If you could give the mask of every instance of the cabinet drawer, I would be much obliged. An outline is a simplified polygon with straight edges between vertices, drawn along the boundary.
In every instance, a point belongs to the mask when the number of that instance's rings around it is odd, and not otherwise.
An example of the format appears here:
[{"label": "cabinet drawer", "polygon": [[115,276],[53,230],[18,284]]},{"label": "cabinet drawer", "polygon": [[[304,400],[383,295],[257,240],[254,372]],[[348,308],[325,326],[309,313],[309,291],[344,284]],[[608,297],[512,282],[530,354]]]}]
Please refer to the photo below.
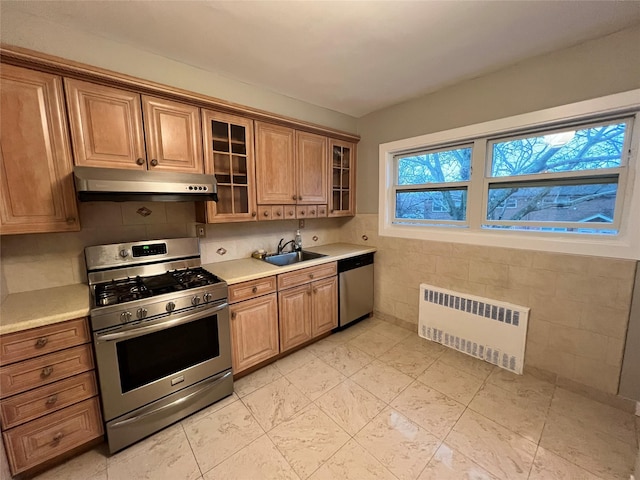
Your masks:
[{"label": "cabinet drawer", "polygon": [[4,335],[0,337],[0,365],[5,365],[63,349],[90,342],[90,337],[87,320],[83,317],[74,320]]},{"label": "cabinet drawer", "polygon": [[0,399],[34,388],[49,384],[61,379],[66,378],[90,370],[94,368],[92,353],[90,344],[76,347],[6,366],[0,368]]},{"label": "cabinet drawer", "polygon": [[280,290],[292,287],[306,283],[323,278],[333,276],[337,274],[337,263],[335,262],[307,268],[279,275],[278,276],[278,289]]},{"label": "cabinet drawer", "polygon": [[95,397],[41,418],[17,427],[3,433],[12,474],[17,474],[103,435],[103,430],[98,399]]},{"label": "cabinet drawer", "polygon": [[4,400],[0,404],[0,412],[3,429],[8,429],[56,411],[97,395],[97,387],[94,372],[87,372],[82,374],[14,396]]},{"label": "cabinet drawer", "polygon": [[276,277],[274,276],[273,276],[245,282],[229,286],[228,294],[229,298],[229,303],[234,303],[267,294],[272,293],[276,291]]}]

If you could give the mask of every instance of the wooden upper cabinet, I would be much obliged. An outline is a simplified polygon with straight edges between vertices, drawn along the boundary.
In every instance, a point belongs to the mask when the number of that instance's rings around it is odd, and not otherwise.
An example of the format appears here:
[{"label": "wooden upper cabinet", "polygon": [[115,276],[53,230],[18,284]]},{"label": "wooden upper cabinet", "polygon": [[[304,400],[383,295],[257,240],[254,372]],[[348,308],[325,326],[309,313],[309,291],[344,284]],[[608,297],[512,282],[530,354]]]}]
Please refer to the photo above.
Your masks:
[{"label": "wooden upper cabinet", "polygon": [[200,112],[198,107],[148,96],[141,96],[137,93],[82,81],[65,78],[65,84],[75,164],[84,166],[143,170],[147,169],[189,173],[203,173],[202,148],[202,132],[200,122]]},{"label": "wooden upper cabinet", "polygon": [[130,169],[146,169],[147,159],[145,149],[140,94],[73,79],[64,78],[75,163],[83,166]]},{"label": "wooden upper cabinet", "polygon": [[296,202],[299,204],[326,204],[328,192],[328,169],[327,138],[320,135],[298,131],[296,131],[296,158],[297,180],[297,197]]},{"label": "wooden upper cabinet", "polygon": [[202,148],[202,141],[200,121],[200,112],[198,107],[162,99],[142,95],[143,114],[148,158],[148,169],[155,170],[196,173],[203,173]]},{"label": "wooden upper cabinet", "polygon": [[198,221],[210,223],[257,220],[255,169],[253,129],[253,121],[246,118],[203,109],[202,114],[202,121],[204,144],[204,168],[206,174],[212,174],[216,177],[219,202],[206,202],[204,206],[206,215],[202,215],[202,205],[198,205]]},{"label": "wooden upper cabinet", "polygon": [[331,189],[329,197],[329,209],[328,216],[332,217],[341,216],[354,216],[356,207],[355,198],[356,160],[356,145],[353,143],[332,139],[329,142],[331,165]]},{"label": "wooden upper cabinet", "polygon": [[297,195],[296,188],[295,161],[294,149],[295,131],[291,128],[260,122],[255,122],[256,148],[256,187],[258,204],[295,204]]},{"label": "wooden upper cabinet", "polygon": [[0,70],[1,119],[0,140],[0,234],[7,234],[80,231],[72,174],[73,165],[67,129],[62,80],[57,76],[3,64]]}]

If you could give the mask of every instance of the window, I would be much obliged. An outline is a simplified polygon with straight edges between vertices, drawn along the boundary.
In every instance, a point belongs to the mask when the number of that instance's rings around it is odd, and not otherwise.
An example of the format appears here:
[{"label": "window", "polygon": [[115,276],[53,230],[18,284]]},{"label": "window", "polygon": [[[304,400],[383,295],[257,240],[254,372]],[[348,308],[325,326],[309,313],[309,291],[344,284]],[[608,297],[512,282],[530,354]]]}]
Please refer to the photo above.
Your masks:
[{"label": "window", "polygon": [[[616,204],[618,189],[626,159],[627,134],[632,119],[623,119],[571,128],[556,129],[531,135],[522,135],[488,141],[484,189],[485,195],[483,228],[505,228],[532,231],[552,227],[555,232],[569,232],[603,234],[616,234],[620,213],[616,214]],[[515,200],[520,206],[507,212],[508,200]],[[603,222],[603,218],[610,218],[611,222]],[[603,229],[603,223],[609,223],[608,228]]]},{"label": "window", "polygon": [[421,136],[380,145],[380,235],[609,256],[640,258],[640,175],[636,173],[640,133],[640,123],[636,117],[640,108],[640,89],[583,102]]},{"label": "window", "polygon": [[467,216],[467,191],[471,174],[471,162],[472,146],[466,145],[452,148],[427,150],[399,155],[395,158],[396,170],[394,190],[395,194],[395,218],[397,222],[433,224],[453,224],[464,222]]}]

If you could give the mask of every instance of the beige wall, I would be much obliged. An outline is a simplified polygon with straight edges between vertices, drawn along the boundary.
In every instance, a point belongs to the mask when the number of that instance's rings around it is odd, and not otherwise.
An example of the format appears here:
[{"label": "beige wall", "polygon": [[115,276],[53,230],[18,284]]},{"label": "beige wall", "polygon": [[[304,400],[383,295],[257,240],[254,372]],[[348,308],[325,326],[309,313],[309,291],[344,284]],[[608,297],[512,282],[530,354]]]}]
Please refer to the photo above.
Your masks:
[{"label": "beige wall", "polygon": [[[86,282],[86,266],[84,260],[84,246],[141,240],[195,236],[195,212],[193,202],[176,203],[166,202],[143,203],[133,202],[116,203],[110,202],[89,202],[80,204],[81,233],[68,233],[1,236],[2,248],[0,252],[0,273],[5,280],[2,284],[2,295]],[[254,222],[234,224],[206,225],[207,237],[200,240],[203,264],[249,257],[254,250],[261,248],[274,252],[280,238],[292,239],[299,223],[295,220],[258,223]],[[340,242],[341,228],[346,219],[307,219],[305,227],[301,231],[304,247]],[[146,216],[140,215],[137,211],[144,206],[153,213]],[[220,247],[227,251],[223,256],[216,252]],[[315,242],[313,236],[319,237]]]},{"label": "beige wall", "polygon": [[356,118],[304,102],[194,67],[83,32],[70,29],[24,13],[4,10],[0,1],[0,39],[3,43],[32,49],[38,51],[168,85],[174,86],[240,104],[350,132],[356,132]]},{"label": "beige wall", "polygon": [[378,248],[375,261],[375,311],[416,328],[418,319],[419,284],[425,283],[457,291],[531,307],[526,348],[525,366],[538,368],[608,393],[617,392],[636,265],[635,261],[476,246],[461,244],[382,237],[377,236],[377,214],[360,214],[345,226],[343,239],[352,243],[372,245]]},{"label": "beige wall", "polygon": [[357,204],[359,213],[375,213],[378,209],[378,145],[382,143],[534,111],[633,89],[640,87],[640,25],[617,33],[570,48],[527,60],[496,72],[473,79],[416,99],[402,103],[368,115],[358,120],[358,127],[361,138],[358,148],[358,181]]}]

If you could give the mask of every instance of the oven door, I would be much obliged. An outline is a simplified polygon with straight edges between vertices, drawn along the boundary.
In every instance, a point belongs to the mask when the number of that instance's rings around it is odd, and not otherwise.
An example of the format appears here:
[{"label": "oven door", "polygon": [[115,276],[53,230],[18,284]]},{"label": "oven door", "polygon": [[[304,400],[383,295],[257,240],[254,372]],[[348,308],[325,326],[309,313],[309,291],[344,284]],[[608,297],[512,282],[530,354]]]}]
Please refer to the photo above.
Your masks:
[{"label": "oven door", "polygon": [[94,334],[94,340],[105,422],[111,420],[142,406],[231,368],[230,335],[228,304],[225,300],[132,326],[128,325]]}]

